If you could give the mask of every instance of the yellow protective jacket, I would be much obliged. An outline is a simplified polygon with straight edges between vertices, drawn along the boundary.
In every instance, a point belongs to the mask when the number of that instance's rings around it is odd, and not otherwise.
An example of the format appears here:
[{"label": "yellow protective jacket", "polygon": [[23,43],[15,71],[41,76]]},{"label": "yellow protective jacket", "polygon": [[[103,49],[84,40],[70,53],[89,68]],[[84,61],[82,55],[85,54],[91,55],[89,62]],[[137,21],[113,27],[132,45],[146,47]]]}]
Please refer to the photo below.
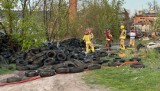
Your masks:
[{"label": "yellow protective jacket", "polygon": [[124,28],[121,32],[120,37],[120,39],[126,39],[126,30]]},{"label": "yellow protective jacket", "polygon": [[91,35],[85,35],[84,34],[83,39],[86,43],[87,45],[87,43],[91,43],[91,38],[92,40]]}]

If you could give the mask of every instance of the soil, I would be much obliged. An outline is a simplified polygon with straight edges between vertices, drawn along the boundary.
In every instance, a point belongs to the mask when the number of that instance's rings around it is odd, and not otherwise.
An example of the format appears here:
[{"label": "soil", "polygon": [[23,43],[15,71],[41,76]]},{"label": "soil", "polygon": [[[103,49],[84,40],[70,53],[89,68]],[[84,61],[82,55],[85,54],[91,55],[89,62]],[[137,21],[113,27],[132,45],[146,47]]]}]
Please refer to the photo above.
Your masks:
[{"label": "soil", "polygon": [[[58,74],[54,76],[50,77],[49,77],[38,79],[34,81],[18,84],[14,85],[10,85],[2,87],[0,87],[0,91],[108,91],[110,90],[105,88],[95,85],[97,86],[93,85],[89,85],[87,84],[81,79],[83,74],[85,73],[83,71],[82,73],[68,74]],[[5,80],[2,80],[12,76],[19,76],[23,74],[23,72],[15,72],[14,74],[0,75],[0,80],[1,82]]]}]

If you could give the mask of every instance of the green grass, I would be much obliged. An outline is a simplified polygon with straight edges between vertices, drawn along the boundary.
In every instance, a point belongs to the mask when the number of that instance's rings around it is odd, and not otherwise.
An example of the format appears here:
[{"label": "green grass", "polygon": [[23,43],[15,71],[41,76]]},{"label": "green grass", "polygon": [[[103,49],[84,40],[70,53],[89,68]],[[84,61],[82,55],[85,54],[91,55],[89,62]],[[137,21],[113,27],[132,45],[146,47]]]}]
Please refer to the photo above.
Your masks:
[{"label": "green grass", "polygon": [[[153,50],[149,50],[147,57],[142,57],[142,62],[145,64],[146,68],[142,69],[136,69],[132,68],[128,65],[129,66],[125,66],[117,68],[104,68],[99,70],[91,71],[87,73],[84,75],[84,79],[87,83],[92,84],[96,84],[105,86],[105,87],[110,89],[112,91],[159,91],[160,89],[160,54]],[[127,55],[126,59],[127,59],[133,55]]]},{"label": "green grass", "polygon": [[15,71],[16,64],[15,66],[15,64],[11,64],[9,65],[13,67],[14,68],[10,70],[6,68],[7,67],[3,65],[2,67],[1,65],[0,71],[0,75],[5,74],[11,73]]}]

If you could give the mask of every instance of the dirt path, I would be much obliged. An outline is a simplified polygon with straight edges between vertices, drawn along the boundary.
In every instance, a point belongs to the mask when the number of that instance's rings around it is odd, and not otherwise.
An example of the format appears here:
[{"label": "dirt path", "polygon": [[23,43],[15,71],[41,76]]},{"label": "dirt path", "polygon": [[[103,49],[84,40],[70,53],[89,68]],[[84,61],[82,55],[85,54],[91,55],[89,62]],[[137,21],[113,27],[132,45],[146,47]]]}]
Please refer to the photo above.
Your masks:
[{"label": "dirt path", "polygon": [[[16,85],[12,85],[1,87],[0,86],[0,91],[108,91],[107,89],[101,88],[97,86],[89,85],[88,85],[82,80],[81,79],[81,78],[84,73],[77,73],[75,74],[60,74],[50,77],[43,78],[33,81],[29,82]],[[1,76],[0,76],[1,79],[3,77]],[[4,78],[4,75],[3,76]]]}]

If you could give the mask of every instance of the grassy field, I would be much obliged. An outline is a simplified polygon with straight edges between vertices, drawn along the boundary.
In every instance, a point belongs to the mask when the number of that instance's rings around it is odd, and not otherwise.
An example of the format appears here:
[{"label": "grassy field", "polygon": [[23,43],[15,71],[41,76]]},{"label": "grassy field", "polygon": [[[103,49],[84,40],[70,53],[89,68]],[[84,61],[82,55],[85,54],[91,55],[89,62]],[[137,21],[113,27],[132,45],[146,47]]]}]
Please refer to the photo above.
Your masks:
[{"label": "grassy field", "polygon": [[0,71],[0,75],[5,74],[11,73],[15,71],[16,66],[17,65],[13,64],[8,65],[12,67],[12,69],[7,69],[9,68],[3,65],[2,67],[1,65]]},{"label": "grassy field", "polygon": [[[88,83],[91,84],[96,84],[101,85],[105,87],[110,89],[112,91],[160,91],[160,54],[154,50],[149,50],[147,54],[141,56],[142,60],[146,67],[143,69],[135,69],[130,67],[130,65],[117,68],[116,67],[110,68],[105,68],[98,70],[96,70],[88,72],[85,74],[83,79]],[[127,56],[125,58],[126,60],[134,55],[130,54],[131,50],[129,50],[126,52]]]}]

